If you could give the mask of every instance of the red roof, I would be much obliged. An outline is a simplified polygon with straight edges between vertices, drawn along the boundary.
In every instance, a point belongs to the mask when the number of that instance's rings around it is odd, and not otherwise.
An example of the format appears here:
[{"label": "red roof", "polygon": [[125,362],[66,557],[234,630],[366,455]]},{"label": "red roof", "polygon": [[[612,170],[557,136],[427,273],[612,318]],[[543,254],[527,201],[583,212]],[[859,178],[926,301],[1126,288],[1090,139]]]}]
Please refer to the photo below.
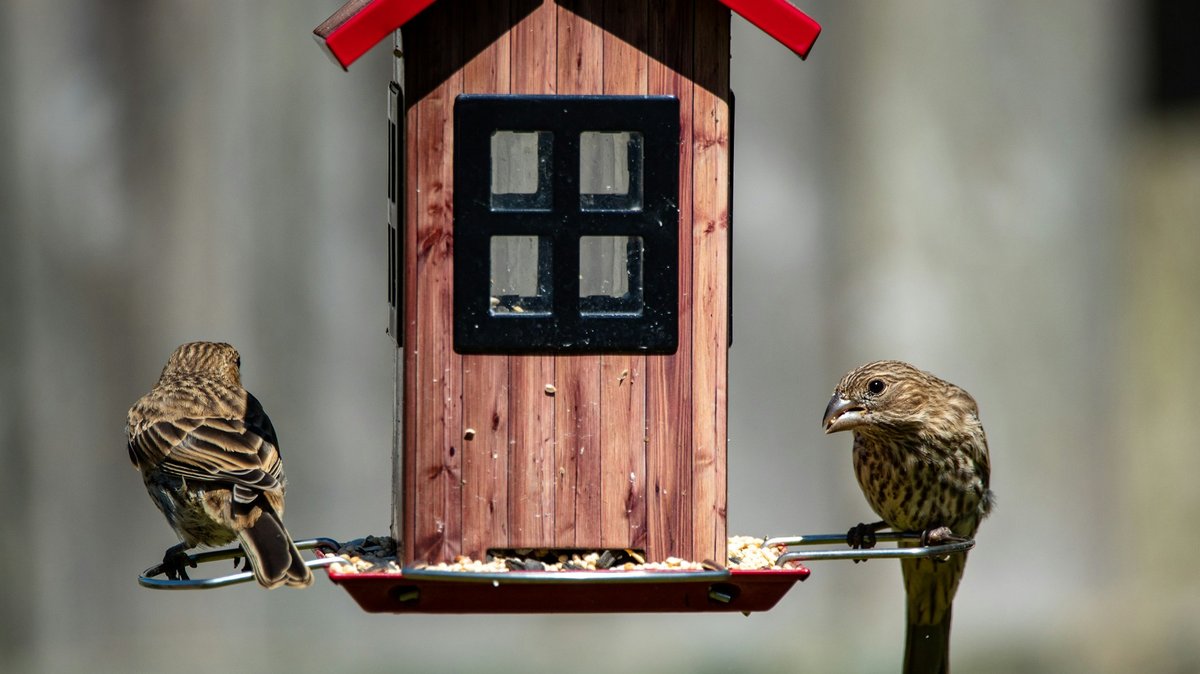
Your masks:
[{"label": "red roof", "polygon": [[[436,0],[350,0],[313,31],[318,40],[342,67],[346,68],[366,52],[432,4]],[[726,6],[783,44],[803,58],[807,56],[821,29],[819,24],[785,0],[719,0]]]}]

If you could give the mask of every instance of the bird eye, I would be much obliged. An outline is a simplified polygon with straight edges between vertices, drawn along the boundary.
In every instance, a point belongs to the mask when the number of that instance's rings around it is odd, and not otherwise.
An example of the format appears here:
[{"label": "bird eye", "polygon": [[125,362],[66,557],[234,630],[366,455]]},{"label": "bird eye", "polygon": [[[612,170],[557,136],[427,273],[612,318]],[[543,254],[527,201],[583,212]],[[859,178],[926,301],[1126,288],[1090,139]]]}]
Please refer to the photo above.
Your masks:
[{"label": "bird eye", "polygon": [[885,382],[881,379],[872,379],[868,384],[868,389],[870,393],[878,395],[884,391],[886,387]]}]

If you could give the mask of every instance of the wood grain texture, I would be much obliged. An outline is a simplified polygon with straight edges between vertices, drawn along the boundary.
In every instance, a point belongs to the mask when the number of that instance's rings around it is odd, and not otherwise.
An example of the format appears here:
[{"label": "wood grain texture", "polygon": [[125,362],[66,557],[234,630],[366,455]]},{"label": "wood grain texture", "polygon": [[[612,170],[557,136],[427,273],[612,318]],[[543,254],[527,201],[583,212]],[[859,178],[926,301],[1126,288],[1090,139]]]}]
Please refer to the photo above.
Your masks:
[{"label": "wood grain texture", "polygon": [[[405,214],[405,364],[404,503],[405,560],[447,561],[460,552],[481,558],[489,547],[638,547],[657,561],[669,556],[725,561],[729,206],[728,10],[713,0],[603,2],[598,0],[507,1],[455,0],[436,5],[405,27],[407,91],[415,92],[405,116],[408,139]],[[680,98],[679,349],[672,355],[460,356],[453,351],[451,323],[453,100],[459,92],[667,94]]]},{"label": "wood grain texture", "polygon": [[[646,543],[646,410],[647,392],[645,375],[646,357],[639,355],[602,355],[600,376],[602,424],[600,445],[601,457],[601,547],[645,548]],[[648,93],[648,22],[651,3],[647,0],[631,0],[627,2],[606,2],[604,6],[603,91],[607,95],[627,94],[644,95]]]},{"label": "wood grain texture", "polygon": [[597,547],[600,539],[601,458],[600,445],[600,360],[598,356],[561,356],[556,358],[555,429],[555,528],[554,545],[560,547]]},{"label": "wood grain texture", "polygon": [[[555,450],[556,482],[555,546],[598,546],[600,538],[601,501],[600,402],[600,355],[565,355],[556,357]],[[603,62],[603,32],[600,26],[584,18],[602,12],[603,0],[564,0],[557,6],[557,93],[564,95],[595,93],[601,82]],[[578,250],[559,250],[555,254],[578,256]]]},{"label": "wood grain texture", "polygon": [[693,126],[692,99],[694,0],[663,0],[648,16],[648,93],[672,95],[680,99],[679,260],[679,347],[675,354],[646,356],[646,436],[647,511],[646,550],[650,557],[660,560],[668,556],[692,557],[692,516],[694,505],[691,497],[692,465],[692,233]]},{"label": "wood grain texture", "polygon": [[557,52],[555,44],[544,36],[557,34],[557,10],[554,0],[544,0],[538,6],[522,18],[512,29],[512,43],[511,74],[512,92],[518,94],[552,94],[556,92],[557,63]]},{"label": "wood grain texture", "polygon": [[645,356],[606,355],[601,360],[600,381],[603,425],[600,431],[600,475],[599,486],[601,505],[599,546],[609,548],[644,548],[646,532],[646,452],[645,419],[646,389],[644,373]]},{"label": "wood grain texture", "polygon": [[[462,430],[463,478],[462,482],[463,554],[482,560],[489,548],[508,547],[509,512],[508,507],[509,454],[509,357],[502,355],[471,355],[462,358],[463,399]],[[471,16],[476,20],[464,22],[464,57],[468,59],[463,68],[463,93],[508,93],[511,88],[511,40],[508,32],[509,4],[507,0],[464,0],[461,16]]]},{"label": "wood grain texture", "polygon": [[546,394],[545,387],[554,381],[554,359],[550,357],[513,357],[510,362],[509,423],[509,542],[513,547],[543,547],[551,545],[554,537],[554,399]]},{"label": "wood grain texture", "polygon": [[[554,490],[554,399],[546,394],[545,387],[555,383],[555,359],[550,356],[510,357],[510,378],[509,539],[512,546],[548,546],[553,542],[555,509]],[[555,42],[543,36],[557,34],[557,7],[552,0],[546,0],[517,22],[511,33],[511,64],[510,79],[512,92],[523,94],[552,94],[556,92],[557,63]]]},{"label": "wood grain texture", "polygon": [[611,1],[604,4],[604,23],[605,29],[603,49],[603,93],[610,95],[628,94],[642,95],[647,93],[649,60],[647,53],[649,42],[648,30],[651,11],[660,11],[657,6],[652,10],[650,0],[626,0],[621,2]]},{"label": "wood grain texture", "polygon": [[603,55],[603,32],[601,27],[586,17],[602,17],[603,0],[559,0],[558,11],[557,36],[559,57],[557,63],[557,93],[565,95],[597,93],[602,81]]},{"label": "wood grain texture", "polygon": [[429,72],[450,74],[438,81],[429,83],[428,92],[414,104],[417,122],[415,175],[416,184],[415,269],[421,287],[413,300],[418,321],[414,378],[416,383],[415,443],[411,450],[415,483],[413,558],[426,561],[450,559],[461,553],[462,534],[461,379],[461,357],[453,351],[451,320],[452,305],[453,165],[446,159],[453,156],[453,103],[462,86],[462,73],[454,67],[462,52],[461,32],[453,29],[456,13],[456,2],[438,3],[414,20],[412,33],[443,38],[420,45],[424,56],[430,58]]},{"label": "wood grain texture", "polygon": [[693,555],[725,561],[727,410],[726,406],[728,329],[729,180],[729,9],[717,3],[700,1],[696,4],[695,81],[693,104],[695,135],[693,142],[693,394],[693,500],[699,509],[694,516]]},{"label": "wood grain texture", "polygon": [[463,68],[463,93],[509,93],[511,89],[511,67],[512,37],[508,29],[510,17],[508,0],[464,0],[463,15],[474,19],[464,22],[464,55],[468,59]]},{"label": "wood grain texture", "polygon": [[509,514],[508,509],[509,449],[508,361],[505,356],[463,356],[463,426],[462,435],[463,477],[462,484],[463,554],[482,560],[488,548],[508,547]]}]

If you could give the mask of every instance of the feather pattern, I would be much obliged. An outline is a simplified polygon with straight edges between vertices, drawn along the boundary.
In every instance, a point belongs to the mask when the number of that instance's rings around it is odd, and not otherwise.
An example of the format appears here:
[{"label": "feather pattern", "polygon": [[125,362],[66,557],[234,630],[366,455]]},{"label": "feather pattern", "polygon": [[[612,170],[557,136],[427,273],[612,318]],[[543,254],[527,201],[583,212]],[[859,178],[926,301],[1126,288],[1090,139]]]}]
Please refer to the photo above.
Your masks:
[{"label": "feather pattern", "polygon": [[[240,538],[260,584],[270,588],[284,583],[300,587],[312,583],[311,575],[282,524],[286,483],[275,429],[258,400],[240,385],[240,356],[234,347],[224,343],[196,342],[180,346],[169,359],[155,387],[132,406],[127,417],[128,452],[132,463],[141,472],[150,496],[187,547],[223,545]],[[265,516],[271,523],[256,526]],[[260,529],[269,535],[253,536]]]},{"label": "feather pattern", "polygon": [[[973,537],[995,502],[990,486],[990,454],[975,399],[963,389],[901,361],[875,361],[848,372],[836,387],[824,417],[826,432],[853,430],[853,465],[860,487],[872,509],[895,531],[931,532],[947,529],[954,536]],[[903,559],[901,563],[907,598],[906,672],[948,672],[951,606],[966,563],[965,553],[938,562],[930,559]]]}]

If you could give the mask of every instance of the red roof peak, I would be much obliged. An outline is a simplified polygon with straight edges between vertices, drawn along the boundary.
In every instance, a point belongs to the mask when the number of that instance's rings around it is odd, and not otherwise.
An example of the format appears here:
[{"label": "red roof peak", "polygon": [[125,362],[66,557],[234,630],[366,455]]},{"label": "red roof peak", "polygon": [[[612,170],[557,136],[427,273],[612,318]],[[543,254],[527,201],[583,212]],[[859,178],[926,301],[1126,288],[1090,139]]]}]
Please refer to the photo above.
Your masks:
[{"label": "red roof peak", "polygon": [[[349,0],[315,30],[314,34],[327,52],[345,69],[367,51],[432,4],[436,0]],[[783,44],[803,58],[807,56],[821,29],[819,24],[785,0],[720,0],[720,2]]]}]

